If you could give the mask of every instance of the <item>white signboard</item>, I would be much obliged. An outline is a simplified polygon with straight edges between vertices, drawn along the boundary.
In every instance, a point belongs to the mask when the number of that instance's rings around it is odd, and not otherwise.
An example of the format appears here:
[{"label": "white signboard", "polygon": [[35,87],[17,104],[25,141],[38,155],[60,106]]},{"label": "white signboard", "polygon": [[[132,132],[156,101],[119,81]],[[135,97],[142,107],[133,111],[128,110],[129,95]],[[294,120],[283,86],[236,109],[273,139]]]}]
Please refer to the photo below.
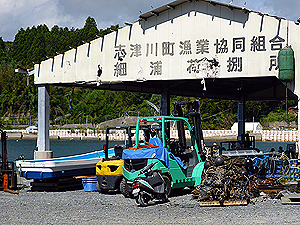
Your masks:
[{"label": "white signboard", "polygon": [[138,21],[117,31],[71,50],[36,65],[35,70],[35,84],[42,84],[96,82],[99,86],[103,82],[134,81],[184,79],[220,78],[266,76],[278,76],[277,58],[279,50],[289,44],[295,49],[299,35],[298,26],[293,22],[278,18],[253,12],[246,11],[217,4],[211,4],[205,1],[193,1],[181,4],[172,9],[171,8],[147,19]]}]

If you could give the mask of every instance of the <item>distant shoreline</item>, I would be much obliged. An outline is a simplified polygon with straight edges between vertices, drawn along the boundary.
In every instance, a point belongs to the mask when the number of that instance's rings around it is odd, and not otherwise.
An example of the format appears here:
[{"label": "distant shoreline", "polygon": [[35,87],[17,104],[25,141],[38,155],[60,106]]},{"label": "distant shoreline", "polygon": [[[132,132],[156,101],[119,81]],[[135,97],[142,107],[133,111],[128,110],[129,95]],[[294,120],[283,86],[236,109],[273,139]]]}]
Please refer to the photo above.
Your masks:
[{"label": "distant shoreline", "polygon": [[[51,140],[105,140],[105,130],[100,130],[96,131],[87,129],[89,130],[50,130],[49,132]],[[294,142],[298,141],[298,131],[288,131],[266,130],[262,130],[258,131],[250,132],[250,135],[255,137],[255,141],[269,141],[290,142]],[[237,132],[230,130],[203,130],[204,141],[233,141],[237,140]],[[37,139],[37,130],[6,130],[7,135],[8,139]],[[114,140],[116,141],[120,140],[124,140],[124,131],[120,130],[116,130],[110,132],[110,140]],[[177,136],[176,131],[171,131],[171,137]],[[189,137],[189,133],[190,132],[186,131],[187,137]],[[132,137],[135,138],[135,136]]]}]

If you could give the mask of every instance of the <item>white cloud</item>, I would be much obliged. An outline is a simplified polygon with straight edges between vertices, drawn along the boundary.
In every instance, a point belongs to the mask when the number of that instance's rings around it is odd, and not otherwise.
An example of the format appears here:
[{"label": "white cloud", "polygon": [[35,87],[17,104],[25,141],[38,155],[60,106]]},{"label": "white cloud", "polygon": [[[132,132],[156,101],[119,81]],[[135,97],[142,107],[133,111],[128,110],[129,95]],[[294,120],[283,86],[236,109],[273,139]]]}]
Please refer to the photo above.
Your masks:
[{"label": "white cloud", "polygon": [[46,24],[50,28],[57,24],[70,27],[74,26],[78,26],[78,21],[80,21],[82,26],[86,18],[80,17],[75,18],[70,14],[64,14],[61,7],[59,6],[58,1],[54,0],[2,0],[0,4],[0,36],[2,36],[4,40],[13,40],[14,36],[21,27],[25,29],[34,25]]},{"label": "white cloud", "polygon": [[[60,0],[60,6],[65,14],[70,14],[74,17],[82,17],[86,19],[89,15],[97,20],[98,28],[104,28],[118,24],[123,27],[124,22],[133,22],[138,19],[139,11],[146,12],[152,10],[151,5],[155,8],[168,3],[171,1],[161,0],[152,0],[151,2],[147,0],[99,0],[95,2],[94,0],[76,0],[70,1]],[[84,23],[84,21],[81,22]]]},{"label": "white cloud", "polygon": [[109,26],[119,24],[122,26],[125,21],[129,22],[133,22],[139,17],[139,11],[145,12],[151,10],[151,4],[154,8],[169,3],[165,0],[154,0],[150,3],[146,0],[96,0],[98,1],[92,0],[1,0],[0,5],[0,36],[2,36],[4,40],[13,40],[14,36],[21,27],[25,29],[34,25],[45,24],[50,28],[55,25],[79,28],[83,27],[86,19],[89,16],[93,17],[97,21],[98,27],[104,29]]},{"label": "white cloud", "polygon": [[[45,24],[50,28],[57,24],[58,25],[63,24],[70,25],[70,27],[76,25],[76,21],[71,14],[63,14],[61,8],[58,4],[58,2],[53,0],[48,0],[50,1],[45,2],[42,4],[35,6],[32,10],[31,15],[32,13],[32,18],[26,23],[31,23],[36,25],[41,24]],[[83,18],[79,18],[77,19],[81,19]]]},{"label": "white cloud", "polygon": [[[34,25],[45,24],[51,29],[54,25],[71,28],[72,27],[79,28],[83,27],[85,21],[88,16],[95,18],[99,28],[104,29],[112,25],[118,24],[123,27],[125,22],[134,22],[140,14],[140,10],[144,13],[165,4],[173,1],[171,0],[85,0],[0,0],[0,35],[5,40],[13,40],[15,35],[22,26],[25,29]],[[291,20],[295,20],[299,17],[298,10],[300,7],[300,0],[295,0],[234,0],[233,4],[239,6],[243,6],[246,1],[246,8],[253,10],[271,14],[286,18]],[[229,3],[231,0],[220,0],[220,2]]]},{"label": "white cloud", "polygon": [[[3,40],[12,40],[14,36],[21,27],[25,28],[29,26],[41,24],[36,19],[38,15],[34,11],[34,9],[42,5],[46,4],[51,1],[43,0],[33,0],[29,1],[25,0],[5,0],[0,2],[0,32],[1,30],[0,36],[3,36]],[[50,9],[56,6],[54,5],[49,5],[48,3]]]},{"label": "white cloud", "polygon": [[298,0],[274,0],[270,1],[264,1],[264,7],[269,11],[271,15],[275,15],[281,17],[283,17],[287,19],[292,21],[296,21],[300,16],[299,10],[300,6],[300,1]]}]

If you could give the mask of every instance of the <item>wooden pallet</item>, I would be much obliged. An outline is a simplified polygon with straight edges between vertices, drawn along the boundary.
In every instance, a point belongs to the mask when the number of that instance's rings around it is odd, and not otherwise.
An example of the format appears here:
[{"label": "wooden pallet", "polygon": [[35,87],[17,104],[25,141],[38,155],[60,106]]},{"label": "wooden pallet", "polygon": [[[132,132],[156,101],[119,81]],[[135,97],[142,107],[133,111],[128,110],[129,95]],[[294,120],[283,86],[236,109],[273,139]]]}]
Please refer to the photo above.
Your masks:
[{"label": "wooden pallet", "polygon": [[237,200],[233,201],[225,201],[222,203],[221,203],[218,201],[201,202],[199,202],[201,207],[208,207],[225,206],[244,206],[248,204],[248,201],[246,200]]},{"label": "wooden pallet", "polygon": [[260,192],[263,192],[267,194],[273,193],[271,192],[277,193],[283,190],[284,189],[284,185],[271,186],[265,185],[258,185],[257,188]]},{"label": "wooden pallet", "polygon": [[296,195],[291,195],[283,197],[281,197],[281,203],[284,204],[300,204],[300,194],[294,194]]},{"label": "wooden pallet", "polygon": [[197,200],[199,196],[199,194],[193,194],[192,198],[193,200]]},{"label": "wooden pallet", "polygon": [[246,200],[237,200],[235,201],[224,201],[223,206],[243,206],[248,205],[248,201]]},{"label": "wooden pallet", "polygon": [[218,201],[211,201],[207,202],[200,202],[200,206],[203,207],[205,206],[210,207],[217,206],[221,206],[221,203]]}]

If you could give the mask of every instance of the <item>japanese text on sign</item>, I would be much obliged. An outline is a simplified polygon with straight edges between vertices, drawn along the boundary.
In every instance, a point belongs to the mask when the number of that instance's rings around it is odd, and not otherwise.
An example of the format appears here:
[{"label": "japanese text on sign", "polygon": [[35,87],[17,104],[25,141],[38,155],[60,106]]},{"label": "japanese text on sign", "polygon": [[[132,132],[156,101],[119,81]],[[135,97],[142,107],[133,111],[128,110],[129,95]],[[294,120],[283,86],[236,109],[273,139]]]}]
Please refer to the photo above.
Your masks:
[{"label": "japanese text on sign", "polygon": [[[153,43],[146,43],[144,47],[143,45],[138,43],[132,43],[127,46],[124,44],[115,45],[115,49],[114,59],[117,61],[114,66],[114,76],[127,76],[127,64],[126,57],[135,58],[142,57],[144,53],[146,58],[151,56],[160,57],[165,57],[167,56],[172,57],[177,54],[181,56],[194,54],[198,55],[209,54],[225,54],[234,53],[238,56],[229,56],[226,61],[227,73],[236,72],[242,72],[244,68],[243,57],[239,54],[247,51],[259,53],[260,52],[266,52],[268,49],[272,51],[279,51],[283,46],[285,41],[286,40],[277,35],[267,42],[266,37],[264,36],[253,36],[248,42],[245,37],[234,37],[230,40],[223,38],[216,38],[213,43],[206,38],[199,38],[194,42],[191,40],[182,40],[177,43],[170,41],[163,41],[161,44],[157,42]],[[204,66],[207,62],[203,64],[205,57],[204,58],[191,60],[187,60],[188,65],[187,70],[190,73],[200,73],[204,71]],[[159,60],[149,61],[150,75],[156,76],[163,74],[163,62],[158,58]],[[276,70],[278,69],[277,60],[277,54],[273,54],[269,56],[269,71]],[[210,76],[216,72],[205,72]],[[126,54],[128,50],[130,54]]]}]

